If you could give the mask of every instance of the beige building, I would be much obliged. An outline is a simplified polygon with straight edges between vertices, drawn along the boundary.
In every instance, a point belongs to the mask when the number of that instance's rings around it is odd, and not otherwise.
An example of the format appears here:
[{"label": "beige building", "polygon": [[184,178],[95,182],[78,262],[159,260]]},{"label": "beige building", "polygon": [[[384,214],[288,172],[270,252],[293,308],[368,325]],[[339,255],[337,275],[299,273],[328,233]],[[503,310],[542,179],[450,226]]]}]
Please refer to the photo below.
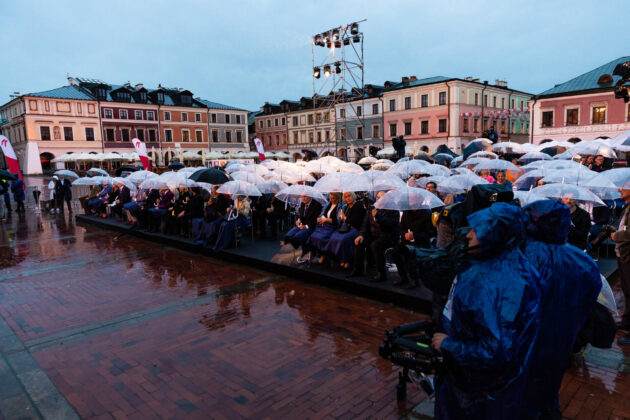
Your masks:
[{"label": "beige building", "polygon": [[289,153],[295,159],[299,159],[303,157],[302,149],[310,149],[316,151],[320,156],[331,155],[336,155],[335,116],[334,107],[322,107],[314,108],[312,98],[306,98],[302,97],[296,110],[287,113],[287,130],[289,141]]}]

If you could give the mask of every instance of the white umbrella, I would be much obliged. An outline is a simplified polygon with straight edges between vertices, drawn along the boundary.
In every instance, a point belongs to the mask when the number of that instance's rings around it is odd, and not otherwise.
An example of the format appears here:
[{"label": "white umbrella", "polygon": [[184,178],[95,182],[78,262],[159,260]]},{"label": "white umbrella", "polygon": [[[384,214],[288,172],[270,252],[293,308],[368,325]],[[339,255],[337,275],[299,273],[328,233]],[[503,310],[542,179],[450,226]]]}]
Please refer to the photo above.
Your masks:
[{"label": "white umbrella", "polygon": [[390,191],[384,194],[375,204],[375,208],[380,209],[394,210],[403,211],[425,209],[431,209],[444,206],[444,203],[434,194],[426,190],[405,186]]},{"label": "white umbrella", "polygon": [[488,181],[476,175],[455,175],[438,184],[437,188],[439,192],[456,194],[463,193],[471,189],[474,185],[483,184],[489,184]]},{"label": "white umbrella", "polygon": [[361,164],[370,165],[378,161],[377,160],[375,157],[369,156],[367,157],[365,157],[359,160],[358,164]]},{"label": "white umbrella", "polygon": [[137,189],[136,185],[131,181],[128,178],[116,177],[112,179],[112,183],[115,184],[121,183],[125,186],[130,190],[132,191],[136,191]]},{"label": "white umbrella", "polygon": [[248,182],[235,180],[237,181],[229,181],[223,184],[217,191],[218,193],[225,194],[235,195],[250,196],[260,196],[262,195],[256,186]]},{"label": "white umbrella", "polygon": [[72,153],[67,153],[65,154],[51,160],[53,161],[50,162],[64,162],[70,160],[72,157]]},{"label": "white umbrella", "polygon": [[381,162],[377,162],[371,166],[371,169],[376,170],[385,171],[392,167],[395,164],[391,163]]},{"label": "white umbrella", "polygon": [[249,182],[247,183],[257,184],[264,181],[264,179],[260,176],[253,173],[245,172],[241,171],[237,171],[230,174],[231,178],[235,180]]},{"label": "white umbrella", "polygon": [[67,177],[79,178],[79,177],[75,172],[68,170],[58,170],[54,172],[54,175],[62,176]]},{"label": "white umbrella", "polygon": [[457,167],[459,168],[455,168],[451,169],[452,176],[453,175],[474,175],[474,172],[467,168],[463,167]]},{"label": "white umbrella", "polygon": [[494,160],[490,160],[482,162],[475,166],[474,171],[488,170],[493,171],[520,171],[520,168],[508,161],[499,159]]},{"label": "white umbrella", "polygon": [[239,163],[233,162],[229,162],[226,166],[225,170],[229,173],[235,172],[246,169],[246,165]]},{"label": "white umbrella", "polygon": [[564,198],[573,199],[577,201],[588,203],[593,203],[594,206],[605,206],[605,203],[598,197],[586,188],[577,185],[569,184],[545,184],[547,185],[540,186],[533,189],[532,192],[541,196],[549,198],[561,199]]},{"label": "white umbrella", "polygon": [[138,171],[133,172],[127,176],[128,177],[126,178],[135,183],[141,182],[147,179],[147,178],[156,177],[159,175],[155,173],[147,170],[140,170]]},{"label": "white umbrella", "polygon": [[364,169],[360,166],[354,163],[350,162],[348,162],[339,169],[340,172],[352,173],[356,174],[360,174],[364,172]]},{"label": "white umbrella", "polygon": [[526,153],[525,149],[523,148],[521,144],[513,142],[500,142],[493,145],[492,148],[494,152],[508,153],[512,153],[517,154]]},{"label": "white umbrella", "polygon": [[589,180],[586,185],[595,187],[600,186],[606,185],[605,181],[612,182],[616,188],[626,188],[630,180],[630,168],[615,168],[602,172],[597,175]]},{"label": "white umbrella", "polygon": [[577,162],[570,160],[563,160],[555,161],[542,161],[541,167],[548,169],[574,169],[583,168],[584,166]]},{"label": "white umbrella", "polygon": [[93,177],[85,177],[79,178],[72,182],[72,185],[102,185],[103,183],[104,182],[111,183],[111,179],[108,175],[107,177],[103,176],[95,176]]},{"label": "white umbrella", "polygon": [[370,187],[369,181],[357,174],[338,172],[325,175],[315,183],[313,187],[318,191],[323,193],[338,192],[347,192],[368,191]]},{"label": "white umbrella", "polygon": [[396,153],[396,152],[393,147],[388,147],[390,148],[385,148],[381,150],[380,150],[376,153],[378,157],[391,156],[395,155]]},{"label": "white umbrella", "polygon": [[289,186],[281,181],[269,180],[261,182],[256,185],[262,194],[273,194],[277,193],[285,188]]},{"label": "white umbrella", "polygon": [[477,165],[490,159],[482,157],[478,157],[476,158],[470,158],[465,161],[461,163],[460,167],[467,167],[469,168],[473,167],[473,168]]},{"label": "white umbrella", "polygon": [[429,164],[431,165],[426,165],[423,169],[423,174],[426,174],[432,176],[440,176],[447,177],[451,175],[450,169],[449,169],[442,165],[436,164]]},{"label": "white umbrella", "polygon": [[448,179],[449,178],[445,176],[441,176],[437,175],[439,176],[434,176],[424,177],[417,179],[412,180],[410,186],[418,188],[425,188],[426,186],[429,182],[433,182],[437,185],[438,185]]},{"label": "white umbrella", "polygon": [[289,159],[290,157],[291,156],[281,151],[276,153],[276,158],[285,159]]},{"label": "white umbrella", "polygon": [[584,167],[579,168],[560,170],[555,170],[550,173],[545,175],[542,179],[543,182],[548,183],[555,183],[576,184],[585,182],[591,179],[597,175],[597,173]]},{"label": "white umbrella", "polygon": [[470,144],[480,142],[486,143],[490,145],[492,144],[492,141],[486,138],[477,138],[473,140],[468,144]]},{"label": "white umbrella", "polygon": [[537,151],[530,151],[525,154],[518,159],[521,162],[526,162],[542,160],[552,160],[551,156],[545,153]]},{"label": "white umbrella", "polygon": [[262,175],[269,172],[270,170],[266,167],[260,164],[255,164],[257,165],[244,165],[246,166],[239,171],[252,173],[258,175]]},{"label": "white umbrella", "polygon": [[327,202],[326,198],[318,191],[312,187],[304,185],[292,185],[278,192],[276,196],[279,200],[294,206],[299,204],[302,196],[306,196],[311,198],[319,202],[324,206]]},{"label": "white umbrella", "polygon": [[617,157],[615,152],[611,146],[598,141],[593,140],[589,142],[581,142],[568,150],[574,155],[578,154],[581,155],[595,155],[593,156],[601,155],[607,158],[615,158]]},{"label": "white umbrella", "polygon": [[475,158],[483,158],[494,159],[498,159],[498,155],[496,153],[487,151],[479,151],[472,154],[468,157],[468,160]]},{"label": "white umbrella", "polygon": [[415,174],[425,174],[424,169],[432,164],[422,160],[410,160],[400,163],[400,161],[386,171],[389,173],[398,176],[403,179],[407,179],[411,176]]},{"label": "white umbrella", "polygon": [[95,176],[109,176],[109,175],[105,170],[98,168],[90,168],[87,172],[88,175]]}]

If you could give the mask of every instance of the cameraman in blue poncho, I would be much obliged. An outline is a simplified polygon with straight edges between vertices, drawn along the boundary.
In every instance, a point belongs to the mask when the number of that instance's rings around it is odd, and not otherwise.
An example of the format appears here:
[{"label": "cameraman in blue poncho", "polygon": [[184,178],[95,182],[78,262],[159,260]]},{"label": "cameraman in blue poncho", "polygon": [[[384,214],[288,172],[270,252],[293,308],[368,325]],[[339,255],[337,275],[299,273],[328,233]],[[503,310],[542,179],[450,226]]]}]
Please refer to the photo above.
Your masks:
[{"label": "cameraman in blue poncho", "polygon": [[540,311],[539,275],[522,253],[518,247],[523,239],[523,229],[520,208],[504,203],[495,203],[490,207],[472,214],[466,217],[472,230],[468,234],[471,263],[454,280],[448,300],[443,312],[443,328],[445,334],[437,333],[433,335],[432,347],[443,354],[446,362],[446,372],[436,378],[436,396],[435,419],[516,419],[520,416],[521,403],[531,351],[538,331]]},{"label": "cameraman in blue poncho", "polygon": [[539,286],[541,293],[541,327],[533,349],[523,405],[523,418],[532,419],[561,419],[558,397],[558,393],[565,370],[568,368],[573,346],[579,332],[592,310],[602,286],[599,270],[596,264],[586,253],[566,242],[571,226],[571,215],[569,207],[556,200],[539,200],[523,208],[527,239],[524,254],[540,274]]}]

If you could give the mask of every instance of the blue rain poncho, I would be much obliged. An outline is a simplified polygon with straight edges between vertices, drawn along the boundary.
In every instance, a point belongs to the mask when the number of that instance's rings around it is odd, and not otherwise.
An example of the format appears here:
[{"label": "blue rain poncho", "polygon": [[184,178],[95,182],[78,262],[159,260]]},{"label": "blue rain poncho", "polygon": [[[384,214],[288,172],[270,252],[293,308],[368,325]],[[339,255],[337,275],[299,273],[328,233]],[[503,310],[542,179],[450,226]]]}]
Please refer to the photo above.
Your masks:
[{"label": "blue rain poncho", "polygon": [[436,419],[515,419],[519,417],[520,399],[524,386],[530,353],[538,331],[540,294],[537,286],[539,279],[536,271],[518,248],[523,238],[523,228],[520,208],[504,203],[495,203],[491,207],[471,214],[467,218],[471,228],[475,230],[480,244],[480,252],[474,255],[471,265],[456,278],[443,314],[443,326],[448,337],[442,342],[441,349],[447,365],[446,374],[436,379]]},{"label": "blue rain poncho", "polygon": [[568,367],[573,345],[579,332],[592,310],[602,286],[599,270],[596,264],[587,254],[575,247],[566,243],[571,225],[571,217],[569,208],[556,200],[542,200],[531,203],[523,209],[527,239],[524,254],[540,274],[541,306],[541,327],[533,350],[523,406],[525,412],[532,418],[540,411],[553,409],[558,406],[558,393],[564,373]]}]

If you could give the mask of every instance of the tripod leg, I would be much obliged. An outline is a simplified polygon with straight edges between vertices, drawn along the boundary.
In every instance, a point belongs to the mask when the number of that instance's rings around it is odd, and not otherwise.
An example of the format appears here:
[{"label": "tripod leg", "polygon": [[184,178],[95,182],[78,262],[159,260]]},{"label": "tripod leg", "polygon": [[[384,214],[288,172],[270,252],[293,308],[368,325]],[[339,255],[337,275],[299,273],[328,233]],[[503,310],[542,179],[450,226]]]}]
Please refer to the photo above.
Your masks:
[{"label": "tripod leg", "polygon": [[397,400],[404,400],[406,399],[407,391],[407,382],[409,381],[408,374],[408,368],[403,368],[403,372],[399,372],[399,380],[397,386],[396,384]]}]

